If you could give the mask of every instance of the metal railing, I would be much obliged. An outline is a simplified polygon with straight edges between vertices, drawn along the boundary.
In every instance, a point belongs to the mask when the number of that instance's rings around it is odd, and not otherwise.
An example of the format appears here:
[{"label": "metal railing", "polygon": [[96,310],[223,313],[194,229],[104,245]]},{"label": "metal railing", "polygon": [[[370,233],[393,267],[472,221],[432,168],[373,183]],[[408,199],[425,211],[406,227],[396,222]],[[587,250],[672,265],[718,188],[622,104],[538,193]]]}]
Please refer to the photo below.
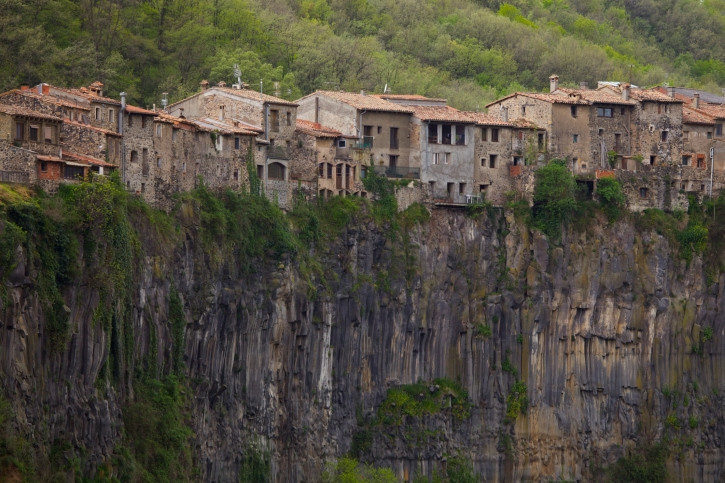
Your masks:
[{"label": "metal railing", "polygon": [[7,183],[29,183],[29,174],[24,172],[12,171],[0,171],[0,182]]},{"label": "metal railing", "polygon": [[372,149],[374,142],[374,137],[370,136],[364,136],[362,140],[352,144],[352,148],[355,149]]},{"label": "metal railing", "polygon": [[384,175],[389,178],[414,179],[420,179],[420,168],[416,167],[390,166],[376,166],[375,170],[377,174]]}]

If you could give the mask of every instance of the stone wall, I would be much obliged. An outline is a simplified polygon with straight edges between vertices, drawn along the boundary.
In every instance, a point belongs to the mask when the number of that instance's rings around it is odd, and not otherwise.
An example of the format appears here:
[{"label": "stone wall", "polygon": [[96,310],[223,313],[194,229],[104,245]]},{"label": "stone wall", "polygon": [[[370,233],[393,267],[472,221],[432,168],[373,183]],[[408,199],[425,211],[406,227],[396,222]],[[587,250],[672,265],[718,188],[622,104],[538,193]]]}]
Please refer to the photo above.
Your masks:
[{"label": "stone wall", "polygon": [[[682,135],[682,104],[678,103],[645,102],[637,103],[634,132],[636,139],[636,147],[633,154],[643,154],[645,163],[650,164],[650,157],[655,156],[655,165],[665,165],[680,164],[683,144]],[[667,140],[662,140],[663,132],[667,132]]]},{"label": "stone wall", "polygon": [[37,180],[36,161],[37,154],[29,150],[15,146],[11,143],[0,139],[0,182],[13,182],[20,183],[35,184]]}]

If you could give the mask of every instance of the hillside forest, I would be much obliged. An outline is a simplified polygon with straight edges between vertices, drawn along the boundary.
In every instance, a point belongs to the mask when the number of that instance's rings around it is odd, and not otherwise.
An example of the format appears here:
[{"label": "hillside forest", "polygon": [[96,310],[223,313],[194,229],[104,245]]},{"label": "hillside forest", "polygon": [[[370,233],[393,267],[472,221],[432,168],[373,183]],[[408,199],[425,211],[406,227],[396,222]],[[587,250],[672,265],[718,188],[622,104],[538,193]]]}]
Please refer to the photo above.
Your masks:
[{"label": "hillside forest", "polygon": [[386,84],[393,93],[413,93],[446,98],[456,108],[484,110],[485,103],[515,90],[544,90],[552,73],[559,74],[563,85],[602,80],[625,80],[641,86],[660,84],[699,87],[717,92],[725,82],[725,44],[719,41],[725,28],[725,0],[509,0],[353,0],[0,0],[0,89],[4,91],[25,84],[48,83],[71,86],[86,85],[97,79],[103,82],[110,97],[126,90],[132,103],[144,106],[160,103],[162,91],[173,101],[197,91],[200,80],[234,82],[233,65],[238,64],[249,87],[292,100],[320,88],[381,92]]}]

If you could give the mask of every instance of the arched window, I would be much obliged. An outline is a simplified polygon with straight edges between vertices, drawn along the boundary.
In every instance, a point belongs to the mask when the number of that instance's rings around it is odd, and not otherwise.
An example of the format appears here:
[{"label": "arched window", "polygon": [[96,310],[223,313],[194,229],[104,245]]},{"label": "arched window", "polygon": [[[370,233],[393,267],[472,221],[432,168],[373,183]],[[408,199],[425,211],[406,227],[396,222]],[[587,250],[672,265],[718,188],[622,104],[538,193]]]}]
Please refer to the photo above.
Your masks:
[{"label": "arched window", "polygon": [[268,165],[268,179],[285,180],[285,166],[276,162],[274,162]]}]

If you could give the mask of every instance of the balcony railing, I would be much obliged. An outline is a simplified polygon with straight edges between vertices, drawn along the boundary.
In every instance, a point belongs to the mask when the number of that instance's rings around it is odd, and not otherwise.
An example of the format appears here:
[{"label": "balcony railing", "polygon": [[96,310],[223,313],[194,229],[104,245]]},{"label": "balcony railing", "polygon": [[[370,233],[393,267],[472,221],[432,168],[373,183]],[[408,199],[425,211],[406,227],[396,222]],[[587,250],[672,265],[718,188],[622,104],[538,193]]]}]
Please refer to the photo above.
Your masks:
[{"label": "balcony railing", "polygon": [[372,149],[373,145],[374,137],[370,136],[364,136],[362,140],[352,144],[352,148],[355,149]]},{"label": "balcony railing", "polygon": [[379,174],[384,175],[389,178],[414,179],[420,179],[420,168],[416,167],[388,166],[389,167],[381,166],[376,166],[375,169],[376,173]]}]

